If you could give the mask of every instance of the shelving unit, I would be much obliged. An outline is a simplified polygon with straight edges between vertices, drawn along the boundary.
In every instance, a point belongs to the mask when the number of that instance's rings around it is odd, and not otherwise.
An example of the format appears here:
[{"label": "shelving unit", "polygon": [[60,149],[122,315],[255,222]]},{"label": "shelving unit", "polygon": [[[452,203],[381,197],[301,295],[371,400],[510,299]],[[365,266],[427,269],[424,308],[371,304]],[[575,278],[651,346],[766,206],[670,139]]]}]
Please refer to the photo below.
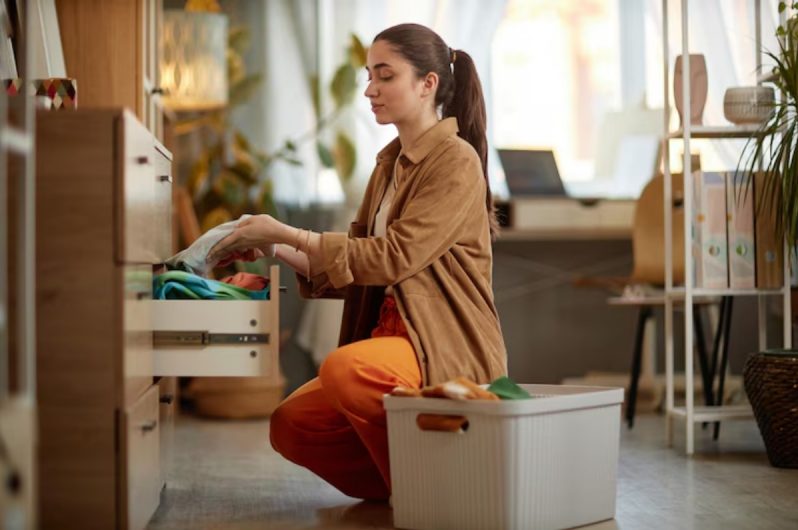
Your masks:
[{"label": "shelving unit", "polygon": [[[34,462],[36,445],[35,310],[35,215],[35,182],[34,111],[33,98],[25,95],[25,90],[10,103],[4,87],[0,87],[0,512],[0,528],[36,528],[36,479]],[[33,70],[35,52],[29,42],[23,42],[23,63],[20,73],[21,78]],[[20,15],[25,24],[23,36],[32,34],[35,22],[23,3]],[[4,29],[11,25],[3,8],[0,13],[0,40],[9,37]],[[9,110],[13,105],[16,121],[11,122]],[[10,264],[14,269],[13,281],[9,281]],[[16,214],[11,216],[12,204]]]},{"label": "shelving unit", "polygon": [[[719,139],[748,138],[757,132],[757,126],[692,126],[690,122],[690,74],[682,77],[683,108],[685,117],[683,127],[674,132],[670,131],[670,106],[667,96],[670,92],[670,60],[668,34],[668,0],[663,0],[663,52],[665,108],[664,117],[664,188],[666,285],[665,308],[666,428],[668,445],[673,445],[673,418],[685,420],[686,454],[694,454],[694,425],[698,422],[753,418],[751,406],[694,406],[694,392],[685,391],[685,406],[679,407],[674,406],[674,351],[673,328],[674,302],[684,300],[685,372],[685,389],[694,389],[693,342],[693,301],[696,296],[758,296],[758,329],[760,350],[766,348],[766,302],[768,296],[781,296],[783,303],[783,344],[785,348],[791,347],[791,316],[789,280],[788,252],[784,251],[784,283],[781,289],[717,289],[695,288],[693,278],[692,235],[693,175],[689,140],[696,138]],[[683,140],[684,163],[684,201],[685,221],[684,232],[685,286],[673,287],[672,218],[672,179],[670,164],[670,140]],[[684,72],[690,72],[688,17],[688,0],[681,0],[681,40]],[[755,0],[755,39],[758,83],[768,82],[769,76],[762,75],[761,52],[761,1]],[[782,23],[786,20],[782,12]]]}]

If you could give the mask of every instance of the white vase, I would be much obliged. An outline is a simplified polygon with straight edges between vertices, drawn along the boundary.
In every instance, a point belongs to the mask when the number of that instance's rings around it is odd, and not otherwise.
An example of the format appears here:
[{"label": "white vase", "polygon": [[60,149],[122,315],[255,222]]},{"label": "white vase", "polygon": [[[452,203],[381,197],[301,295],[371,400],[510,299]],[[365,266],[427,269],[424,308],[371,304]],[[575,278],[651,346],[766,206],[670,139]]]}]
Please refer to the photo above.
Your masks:
[{"label": "white vase", "polygon": [[[707,72],[705,59],[703,54],[690,54],[690,123],[693,125],[702,125],[702,117],[707,97],[708,87]],[[684,116],[682,86],[683,72],[682,61],[683,57],[680,55],[676,57],[674,73],[674,96],[675,104],[680,120],[680,126],[684,125]]]}]

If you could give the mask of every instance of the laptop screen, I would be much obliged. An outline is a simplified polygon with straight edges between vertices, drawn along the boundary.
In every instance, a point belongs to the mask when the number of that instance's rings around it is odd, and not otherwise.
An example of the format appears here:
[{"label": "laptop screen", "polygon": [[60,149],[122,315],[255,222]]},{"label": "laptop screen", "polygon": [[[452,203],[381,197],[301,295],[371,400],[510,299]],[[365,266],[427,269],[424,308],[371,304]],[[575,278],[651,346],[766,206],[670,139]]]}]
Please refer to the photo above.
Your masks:
[{"label": "laptop screen", "polygon": [[504,170],[506,181],[510,195],[515,197],[540,195],[553,196],[565,196],[566,192],[559,173],[552,150],[532,150],[498,149],[498,154]]}]

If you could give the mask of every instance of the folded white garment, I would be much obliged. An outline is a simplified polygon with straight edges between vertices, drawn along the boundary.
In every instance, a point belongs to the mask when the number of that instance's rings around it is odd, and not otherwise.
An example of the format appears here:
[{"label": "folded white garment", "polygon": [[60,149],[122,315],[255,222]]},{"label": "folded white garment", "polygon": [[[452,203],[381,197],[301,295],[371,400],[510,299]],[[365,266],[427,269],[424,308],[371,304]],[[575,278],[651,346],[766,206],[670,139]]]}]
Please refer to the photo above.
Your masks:
[{"label": "folded white garment", "polygon": [[204,233],[187,248],[166,260],[165,263],[170,269],[177,269],[192,273],[204,277],[207,273],[215,267],[218,261],[206,262],[208,254],[213,247],[221,240],[233,232],[237,226],[239,222],[252,216],[248,214],[244,214],[239,219],[227,222],[217,226]]}]

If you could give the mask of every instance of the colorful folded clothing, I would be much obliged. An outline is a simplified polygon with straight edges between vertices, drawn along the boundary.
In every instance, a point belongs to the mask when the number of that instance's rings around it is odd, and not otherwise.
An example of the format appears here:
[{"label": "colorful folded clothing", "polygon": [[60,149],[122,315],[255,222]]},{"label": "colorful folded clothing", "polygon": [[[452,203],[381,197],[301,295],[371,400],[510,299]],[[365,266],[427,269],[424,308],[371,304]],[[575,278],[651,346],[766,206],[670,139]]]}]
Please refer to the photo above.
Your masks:
[{"label": "colorful folded clothing", "polygon": [[486,389],[465,377],[458,377],[440,384],[424,387],[420,389],[400,386],[396,387],[391,391],[391,395],[401,397],[426,397],[445,398],[457,400],[489,400],[528,399],[533,398],[530,394],[506,376],[502,376],[491,383]]},{"label": "colorful folded clothing", "polygon": [[[440,384],[420,388],[397,386],[391,392],[391,396],[404,397],[426,397],[443,398],[457,400],[487,400],[494,401],[510,399],[528,399],[533,398],[530,394],[507,377],[503,376],[492,382],[486,390],[466,377],[458,377]],[[468,427],[468,421],[467,416],[447,414],[424,413],[416,415],[416,423],[421,430],[450,432],[465,431]]]},{"label": "colorful folded clothing", "polygon": [[193,274],[182,271],[173,270],[153,277],[153,299],[188,299],[211,300],[270,300],[270,284],[261,290],[252,290],[223,282],[204,278]]},{"label": "colorful folded clothing", "polygon": [[239,272],[235,274],[221,279],[222,282],[244,288],[250,290],[259,291],[265,289],[270,283],[270,279],[264,276],[247,272]]}]

